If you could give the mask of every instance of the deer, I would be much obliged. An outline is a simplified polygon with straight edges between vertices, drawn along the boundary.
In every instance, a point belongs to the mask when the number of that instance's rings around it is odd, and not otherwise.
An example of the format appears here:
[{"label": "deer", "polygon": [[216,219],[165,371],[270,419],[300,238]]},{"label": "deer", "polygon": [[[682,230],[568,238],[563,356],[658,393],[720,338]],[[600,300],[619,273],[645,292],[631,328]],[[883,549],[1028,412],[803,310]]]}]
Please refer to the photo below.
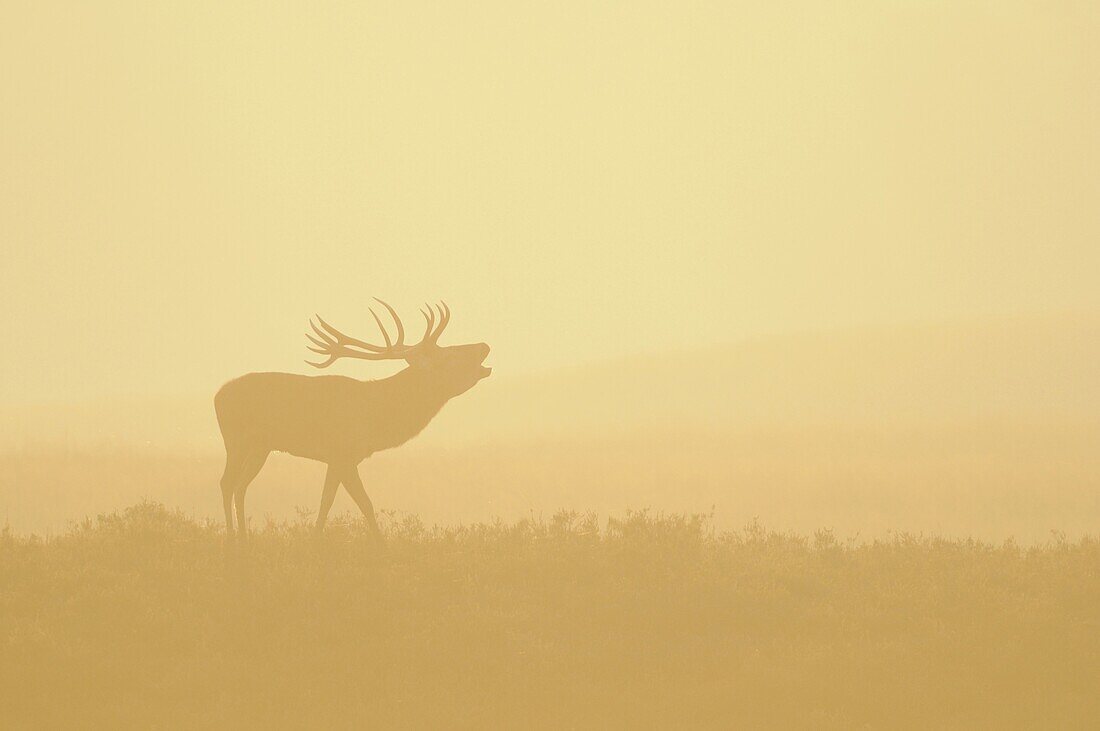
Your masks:
[{"label": "deer", "polygon": [[[382,543],[373,505],[365,490],[359,472],[360,463],[377,452],[398,447],[419,434],[450,399],[465,393],[493,371],[483,364],[491,349],[484,343],[442,346],[437,343],[450,321],[451,313],[445,302],[420,309],[427,325],[419,344],[406,345],[404,324],[392,306],[374,297],[388,311],[397,329],[393,341],[374,308],[368,308],[382,335],[384,345],[374,344],[345,335],[316,314],[309,321],[308,350],[326,357],[322,362],[304,361],[320,370],[343,358],[373,361],[404,360],[406,367],[390,377],[366,381],[338,375],[308,375],[280,372],[250,372],[224,384],[214,396],[215,410],[227,457],[220,482],[228,541],[249,535],[244,507],[247,488],[261,470],[271,452],[276,451],[318,461],[327,465],[314,532],[322,533],[339,486],[343,485],[363,514],[375,543]],[[236,534],[233,519],[233,507],[236,511]]]}]

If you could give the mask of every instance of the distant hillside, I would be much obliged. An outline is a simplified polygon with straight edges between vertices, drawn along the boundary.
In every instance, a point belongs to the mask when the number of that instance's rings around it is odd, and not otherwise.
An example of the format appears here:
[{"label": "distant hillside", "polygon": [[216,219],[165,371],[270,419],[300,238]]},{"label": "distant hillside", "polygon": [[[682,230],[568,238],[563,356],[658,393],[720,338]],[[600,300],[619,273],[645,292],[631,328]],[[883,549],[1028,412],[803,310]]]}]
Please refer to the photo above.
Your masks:
[{"label": "distant hillside", "polygon": [[575,434],[578,429],[612,435],[640,431],[826,427],[832,425],[896,428],[988,424],[1057,424],[1100,421],[1100,317],[1001,319],[979,324],[869,329],[761,338],[711,350],[638,358],[486,384],[475,397],[458,401],[440,416],[440,427],[467,435],[522,436]]},{"label": "distant hillside", "polygon": [[[1064,424],[1100,422],[1100,316],[992,319],[981,323],[857,329],[835,332],[763,337],[708,350],[638,357],[539,374],[513,375],[499,373],[447,407],[420,440],[440,444],[591,436],[628,436],[636,433],[820,428],[834,425],[891,429],[921,426]],[[8,405],[0,422],[0,440],[9,444],[33,443],[158,445],[171,449],[220,450],[211,403],[210,393],[187,398],[131,398],[111,403]]]}]

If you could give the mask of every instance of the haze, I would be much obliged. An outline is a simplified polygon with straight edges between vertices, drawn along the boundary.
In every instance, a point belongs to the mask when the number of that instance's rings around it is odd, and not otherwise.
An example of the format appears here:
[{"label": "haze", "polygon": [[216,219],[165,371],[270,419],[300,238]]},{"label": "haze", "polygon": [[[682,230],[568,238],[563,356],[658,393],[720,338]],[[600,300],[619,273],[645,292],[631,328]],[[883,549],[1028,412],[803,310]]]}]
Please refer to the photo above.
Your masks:
[{"label": "haze", "polygon": [[[971,729],[1095,728],[1100,717],[1100,204],[1100,4],[1092,0],[923,0],[547,2],[208,2],[4,0],[0,4],[0,721],[3,728],[536,728]],[[320,325],[315,357],[304,334],[314,314],[354,337],[380,344],[375,296],[404,316],[409,343],[348,350]],[[327,372],[374,382],[314,378],[305,358],[341,357]],[[424,341],[417,307],[446,301]]]},{"label": "haze", "polygon": [[[1040,538],[1052,529],[1087,532],[1096,517],[1100,468],[1091,454],[1096,432],[1100,161],[1100,13],[1087,3],[837,3],[755,8],[715,4],[430,6],[416,3],[286,6],[98,3],[94,6],[6,3],[0,21],[3,268],[0,443],[25,452],[4,472],[4,519],[20,530],[60,529],[69,521],[151,496],[199,516],[216,515],[219,442],[209,399],[224,381],[254,369],[306,372],[303,330],[314,312],[356,336],[377,337],[367,306],[381,295],[415,323],[420,302],[445,299],[456,313],[444,342],[490,342],[494,376],[447,409],[416,443],[364,471],[379,505],[447,522],[556,509],[710,509],[735,526],[755,515],[780,528],[905,529]],[[277,459],[256,482],[257,515],[285,516],[314,501],[321,477]],[[108,449],[102,465],[82,453],[43,472],[27,451]],[[391,374],[391,364],[338,363],[331,370],[364,378]],[[168,454],[193,466],[169,477]]]},{"label": "haze", "polygon": [[206,393],[235,373],[258,369],[302,369],[301,330],[314,311],[350,330],[369,330],[368,297],[380,294],[408,311],[426,299],[446,299],[457,312],[449,339],[491,341],[501,375],[732,342],[753,334],[999,314],[1100,310],[1098,271],[1098,13],[1091,3],[807,3],[767,8],[720,4],[630,5],[482,3],[450,7],[417,3],[308,5],[97,3],[93,5],[6,2],[0,29],[3,175],[0,214],[4,244],[1,397],[11,400]]}]

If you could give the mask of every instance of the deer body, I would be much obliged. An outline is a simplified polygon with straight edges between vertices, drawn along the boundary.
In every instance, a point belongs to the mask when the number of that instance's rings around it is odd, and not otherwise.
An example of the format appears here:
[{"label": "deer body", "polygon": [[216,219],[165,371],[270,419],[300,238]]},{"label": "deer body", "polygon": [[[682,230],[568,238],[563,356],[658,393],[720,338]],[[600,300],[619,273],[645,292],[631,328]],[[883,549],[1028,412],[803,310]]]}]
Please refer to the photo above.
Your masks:
[{"label": "deer body", "polygon": [[357,464],[376,452],[399,446],[420,433],[448,400],[409,368],[391,377],[376,381],[363,381],[342,376],[309,376],[285,373],[249,373],[225,384],[215,397],[215,408],[228,448],[233,442],[248,450],[257,449],[282,452],[327,463],[346,462]]},{"label": "deer body", "polygon": [[427,328],[424,339],[416,346],[404,346],[404,329],[396,313],[384,303],[398,325],[397,343],[392,343],[384,328],[385,348],[349,338],[322,321],[320,327],[312,325],[318,337],[308,336],[317,347],[309,349],[330,356],[325,363],[310,363],[321,368],[344,356],[369,360],[406,359],[408,367],[393,376],[378,380],[361,380],[340,376],[309,376],[275,372],[246,374],[225,384],[214,397],[215,410],[226,448],[226,464],[221,483],[228,535],[233,535],[232,509],[235,503],[238,533],[245,535],[244,494],[272,451],[280,451],[328,464],[317,525],[322,530],[338,486],[342,483],[363,512],[377,537],[373,507],[359,479],[358,464],[376,452],[399,446],[420,433],[450,399],[466,391],[492,371],[481,364],[490,351],[486,344],[440,347],[435,342],[449,320],[449,310],[441,309],[438,329],[432,311],[425,313]]}]

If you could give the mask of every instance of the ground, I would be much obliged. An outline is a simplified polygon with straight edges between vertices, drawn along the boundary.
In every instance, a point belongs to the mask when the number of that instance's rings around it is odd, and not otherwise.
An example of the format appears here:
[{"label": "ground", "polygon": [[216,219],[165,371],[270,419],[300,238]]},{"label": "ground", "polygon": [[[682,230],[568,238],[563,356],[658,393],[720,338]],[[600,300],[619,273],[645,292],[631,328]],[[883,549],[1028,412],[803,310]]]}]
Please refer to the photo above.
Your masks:
[{"label": "ground", "polygon": [[635,513],[620,521],[564,512],[549,519],[428,529],[414,517],[385,515],[386,552],[376,552],[358,520],[339,520],[318,538],[306,522],[260,526],[248,544],[227,545],[220,525],[198,522],[151,502],[84,523],[49,541],[4,532],[0,540],[0,713],[4,728],[404,727],[425,728],[1086,728],[1100,712],[1100,542],[1089,538],[1031,547],[903,536],[872,542],[837,541],[828,531],[810,537],[773,533],[755,524],[735,532],[716,532],[708,518]]}]

